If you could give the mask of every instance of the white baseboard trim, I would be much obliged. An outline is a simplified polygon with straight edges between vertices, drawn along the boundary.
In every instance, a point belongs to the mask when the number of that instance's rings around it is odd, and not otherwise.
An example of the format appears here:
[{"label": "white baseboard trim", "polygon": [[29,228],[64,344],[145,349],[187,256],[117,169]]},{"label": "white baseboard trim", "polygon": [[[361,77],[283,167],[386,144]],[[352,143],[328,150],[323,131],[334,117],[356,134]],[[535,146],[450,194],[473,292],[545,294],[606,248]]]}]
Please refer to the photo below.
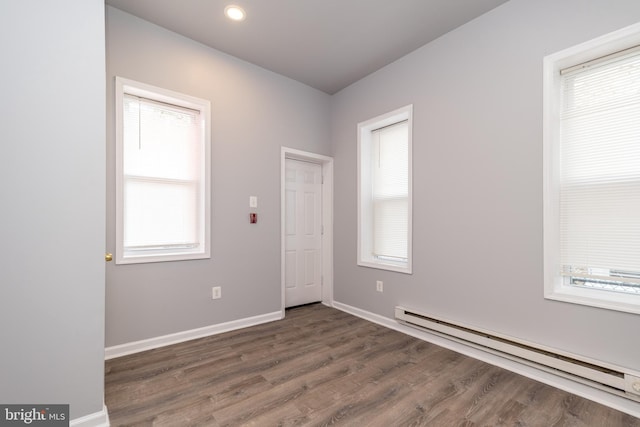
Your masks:
[{"label": "white baseboard trim", "polygon": [[279,311],[251,317],[180,332],[138,341],[113,346],[105,348],[105,360],[119,357],[144,351],[179,343],[194,339],[205,337],[248,327],[282,319],[282,312]]},{"label": "white baseboard trim", "polygon": [[399,323],[394,319],[389,318],[354,307],[349,305],[334,301],[332,307],[380,325],[406,334],[468,356],[502,368],[568,392],[596,402],[636,417],[640,419],[640,403],[589,386],[515,361],[446,338],[410,327]]},{"label": "white baseboard trim", "polygon": [[94,413],[78,418],[70,420],[69,427],[109,427],[110,425],[107,408],[103,403],[103,408],[101,411]]}]

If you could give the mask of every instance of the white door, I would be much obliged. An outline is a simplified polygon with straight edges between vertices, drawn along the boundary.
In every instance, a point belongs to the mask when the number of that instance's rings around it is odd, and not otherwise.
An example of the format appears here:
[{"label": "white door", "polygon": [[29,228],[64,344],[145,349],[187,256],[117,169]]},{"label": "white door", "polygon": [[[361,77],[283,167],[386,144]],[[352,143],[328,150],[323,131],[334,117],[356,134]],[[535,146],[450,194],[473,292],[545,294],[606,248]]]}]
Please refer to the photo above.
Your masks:
[{"label": "white door", "polygon": [[290,307],[315,302],[322,301],[321,271],[322,267],[322,169],[321,165],[297,160],[286,159],[285,164],[285,306]]}]

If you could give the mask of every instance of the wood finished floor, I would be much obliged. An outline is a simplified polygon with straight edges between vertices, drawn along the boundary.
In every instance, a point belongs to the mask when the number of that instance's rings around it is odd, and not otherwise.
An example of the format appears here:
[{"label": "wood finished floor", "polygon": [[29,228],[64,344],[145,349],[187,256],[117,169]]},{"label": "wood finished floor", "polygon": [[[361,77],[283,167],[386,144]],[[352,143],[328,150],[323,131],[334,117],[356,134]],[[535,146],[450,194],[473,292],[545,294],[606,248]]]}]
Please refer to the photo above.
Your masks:
[{"label": "wood finished floor", "polygon": [[639,419],[502,369],[321,305],[317,304],[288,310],[283,320],[109,360],[106,364],[106,401],[112,426],[419,426],[611,426],[640,427]]}]

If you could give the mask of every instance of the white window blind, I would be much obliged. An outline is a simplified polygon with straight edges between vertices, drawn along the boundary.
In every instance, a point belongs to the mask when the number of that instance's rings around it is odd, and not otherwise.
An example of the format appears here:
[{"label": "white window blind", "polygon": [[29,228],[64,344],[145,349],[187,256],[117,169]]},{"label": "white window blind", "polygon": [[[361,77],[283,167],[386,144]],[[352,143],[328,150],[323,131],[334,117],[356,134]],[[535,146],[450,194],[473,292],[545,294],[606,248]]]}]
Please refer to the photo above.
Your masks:
[{"label": "white window blind", "polygon": [[401,260],[406,260],[408,256],[407,250],[408,246],[409,172],[409,155],[408,122],[404,121],[383,128],[372,131],[373,144],[372,163],[373,235],[373,255],[377,257]]},{"label": "white window blind", "polygon": [[123,242],[125,251],[148,251],[165,249],[198,248],[202,243],[202,202],[200,198],[203,173],[203,130],[198,111],[125,94],[123,109],[123,184],[124,192],[123,203],[124,231]]},{"label": "white window blind", "polygon": [[628,54],[610,56],[563,72],[561,79],[562,90],[560,152],[560,259],[563,274],[571,278],[573,284],[599,287],[609,290],[637,293],[640,282],[640,52],[631,50]]}]

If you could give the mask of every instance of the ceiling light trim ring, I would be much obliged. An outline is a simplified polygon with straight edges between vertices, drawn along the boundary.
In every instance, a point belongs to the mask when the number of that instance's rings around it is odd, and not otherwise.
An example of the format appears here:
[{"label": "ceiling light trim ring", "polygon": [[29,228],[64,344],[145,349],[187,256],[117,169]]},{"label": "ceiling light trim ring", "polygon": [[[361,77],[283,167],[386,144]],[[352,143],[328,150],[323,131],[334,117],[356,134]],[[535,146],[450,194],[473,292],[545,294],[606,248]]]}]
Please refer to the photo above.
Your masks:
[{"label": "ceiling light trim ring", "polygon": [[235,5],[227,5],[224,10],[225,16],[231,20],[238,22],[245,20],[246,16],[246,12],[245,11],[242,7]]}]

